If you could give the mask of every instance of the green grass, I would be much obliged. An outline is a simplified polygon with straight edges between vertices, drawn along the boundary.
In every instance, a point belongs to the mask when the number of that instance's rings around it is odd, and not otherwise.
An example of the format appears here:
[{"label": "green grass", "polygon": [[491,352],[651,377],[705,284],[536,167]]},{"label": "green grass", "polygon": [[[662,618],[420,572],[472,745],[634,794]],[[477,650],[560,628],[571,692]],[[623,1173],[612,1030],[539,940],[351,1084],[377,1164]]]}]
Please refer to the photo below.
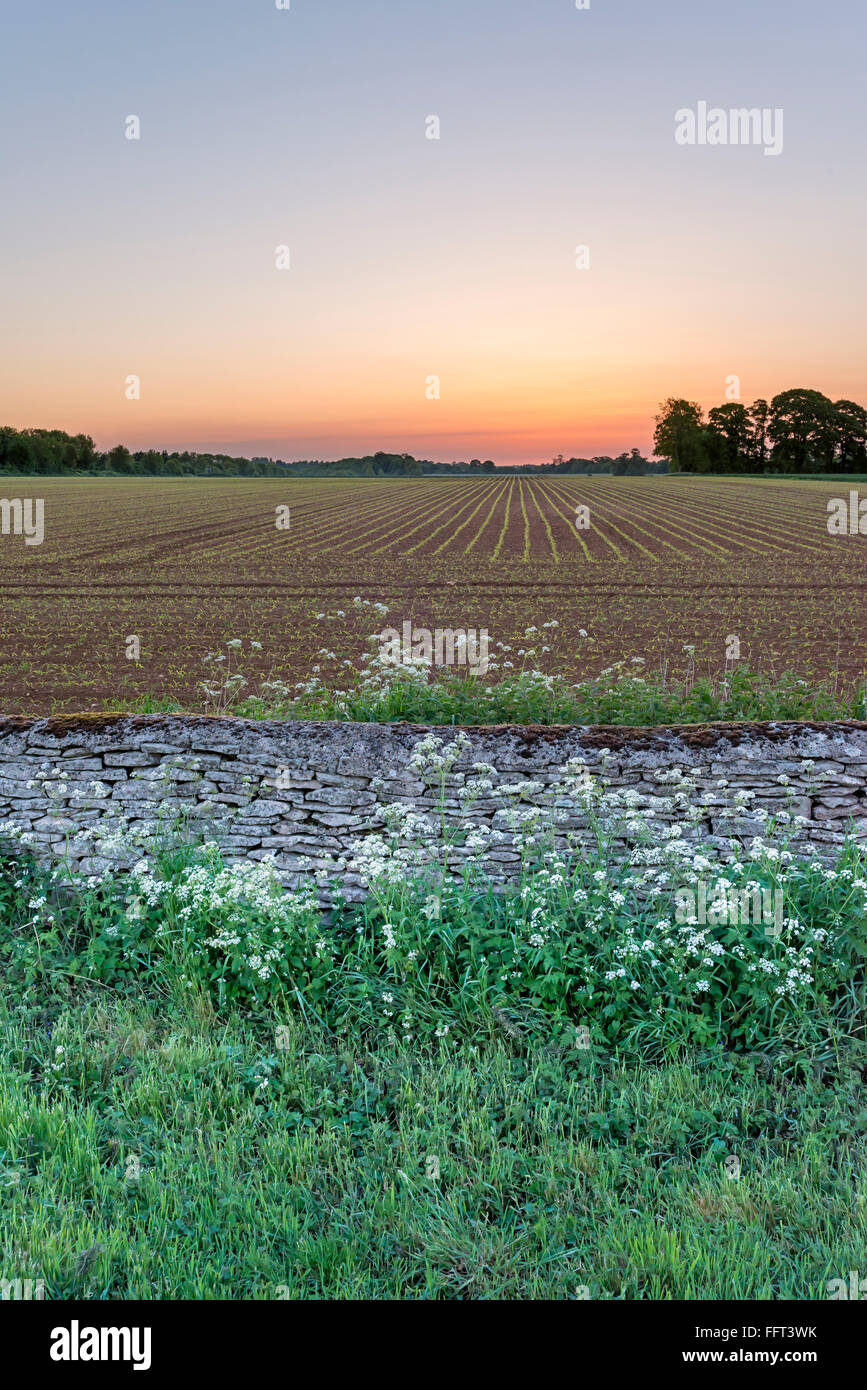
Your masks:
[{"label": "green grass", "polygon": [[[656,726],[726,721],[817,720],[864,719],[867,715],[867,687],[861,684],[841,691],[826,683],[813,683],[793,673],[770,677],[741,666],[724,678],[672,682],[653,675],[641,680],[617,670],[576,685],[532,671],[488,685],[483,679],[445,668],[429,683],[398,670],[389,681],[371,687],[362,681],[339,693],[311,680],[308,691],[297,697],[267,693],[231,700],[211,712],[228,713],[251,719],[331,720],[386,723],[401,721],[438,726],[455,725],[534,724]],[[121,701],[112,706],[112,712],[138,714],[196,712],[170,696],[146,695],[133,702]]]},{"label": "green grass", "polygon": [[[707,1053],[655,1068],[616,1054],[523,1052],[508,1036],[467,1051],[444,1046],[438,1054],[371,1050],[294,1023],[276,1052],[272,1020],[236,1015],[219,1019],[200,995],[179,1001],[157,994],[130,1003],[96,994],[3,1017],[0,1095],[0,1182],[3,1186],[2,1268],[6,1277],[44,1278],[46,1298],[577,1298],[612,1299],[825,1298],[827,1281],[865,1263],[863,1048],[820,1058],[797,1080],[791,1061]],[[70,1062],[46,1093],[33,1055],[61,1030]],[[726,1176],[726,1155],[740,1158],[740,1179]]]}]

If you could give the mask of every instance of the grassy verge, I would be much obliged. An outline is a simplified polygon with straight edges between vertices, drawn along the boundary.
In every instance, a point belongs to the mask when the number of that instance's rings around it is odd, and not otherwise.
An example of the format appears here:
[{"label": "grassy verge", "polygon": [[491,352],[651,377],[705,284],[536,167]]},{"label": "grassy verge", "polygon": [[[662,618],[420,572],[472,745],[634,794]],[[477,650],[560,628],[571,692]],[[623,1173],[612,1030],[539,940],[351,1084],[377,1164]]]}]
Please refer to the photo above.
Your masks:
[{"label": "grassy verge", "polygon": [[[149,838],[125,841],[112,820],[102,842],[129,854],[126,872],[78,878],[66,864],[41,869],[21,848],[0,861],[0,1197],[0,1280],[43,1280],[46,1298],[309,1298],[818,1299],[864,1264],[867,1227],[865,983],[867,872],[862,851],[847,843],[833,867],[788,848],[797,817],[748,810],[735,792],[732,827],[747,825],[744,848],[733,835],[726,856],[688,836],[702,813],[687,773],[666,774],[666,797],[620,796],[570,762],[546,803],[523,805],[507,792],[502,832],[383,805],[381,823],[353,851],[370,893],[363,905],[320,911],[313,887],[287,891],[269,862],[225,864],[216,845],[155,823]],[[459,781],[466,815],[491,789],[492,768],[457,774],[462,735],[446,746],[431,734],[416,746],[410,766],[445,795]],[[517,880],[496,893],[483,866],[505,846],[520,857]],[[583,814],[590,839],[556,836],[563,808]],[[712,903],[697,918],[695,889],[704,883]]]},{"label": "grassy verge", "polygon": [[[606,1299],[825,1298],[828,1281],[865,1262],[863,1050],[852,1045],[808,1064],[708,1051],[655,1067],[618,1054],[525,1052],[509,1037],[424,1055],[356,1045],[302,1025],[292,1026],[276,1052],[271,1021],[235,1015],[220,1019],[200,995],[179,1002],[156,993],[132,1003],[97,995],[4,1018],[0,1056],[0,1181],[3,1185],[2,1267],[6,1277],[43,1278],[48,1298],[583,1298]],[[58,1027],[67,1039],[63,1062],[47,1088],[40,1063]]]},{"label": "grassy verge", "polygon": [[[360,677],[338,689],[316,678],[304,683],[299,694],[271,680],[251,696],[240,683],[203,702],[205,713],[229,713],[251,719],[329,720],[384,723],[403,721],[431,725],[537,724],[654,726],[722,721],[815,720],[867,719],[867,687],[861,684],[842,690],[789,673],[774,677],[742,667],[719,677],[673,681],[657,676],[641,678],[616,669],[576,684],[532,670],[488,684],[459,670],[443,668],[430,679],[427,672],[397,669],[385,678]],[[117,713],[202,713],[172,696],[153,694],[112,706]]]}]

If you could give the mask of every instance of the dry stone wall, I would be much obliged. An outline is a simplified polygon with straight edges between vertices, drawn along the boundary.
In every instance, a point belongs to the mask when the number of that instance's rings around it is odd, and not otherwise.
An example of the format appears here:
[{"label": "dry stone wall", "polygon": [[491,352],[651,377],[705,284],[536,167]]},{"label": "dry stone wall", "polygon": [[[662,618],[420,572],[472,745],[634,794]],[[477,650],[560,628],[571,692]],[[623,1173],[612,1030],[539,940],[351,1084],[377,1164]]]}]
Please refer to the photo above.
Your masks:
[{"label": "dry stone wall", "polygon": [[[433,809],[437,797],[408,764],[415,744],[430,732],[449,740],[456,731],[399,724],[291,723],[183,716],[63,716],[46,719],[0,719],[0,836],[23,831],[42,860],[63,855],[85,873],[107,867],[113,828],[121,816],[133,830],[153,823],[155,814],[183,816],[222,846],[228,858],[257,860],[272,854],[284,881],[292,886],[318,870],[329,873],[360,837],[383,824],[377,810],[382,802],[401,801],[422,811]],[[799,835],[831,856],[849,828],[860,840],[867,837],[867,723],[854,722],[725,724],[647,729],[503,726],[465,729],[471,745],[448,779],[449,796],[475,761],[491,764],[503,781],[554,785],[565,761],[578,757],[612,786],[664,797],[664,775],[675,767],[692,771],[707,812],[696,833],[717,840],[732,834],[732,825],[719,816],[732,791],[754,791],[755,805],[807,817]],[[473,820],[495,825],[505,803],[494,794],[473,806]],[[487,866],[494,876],[507,879],[518,856],[503,846]],[[350,899],[363,895],[361,879],[348,866],[339,872]]]}]

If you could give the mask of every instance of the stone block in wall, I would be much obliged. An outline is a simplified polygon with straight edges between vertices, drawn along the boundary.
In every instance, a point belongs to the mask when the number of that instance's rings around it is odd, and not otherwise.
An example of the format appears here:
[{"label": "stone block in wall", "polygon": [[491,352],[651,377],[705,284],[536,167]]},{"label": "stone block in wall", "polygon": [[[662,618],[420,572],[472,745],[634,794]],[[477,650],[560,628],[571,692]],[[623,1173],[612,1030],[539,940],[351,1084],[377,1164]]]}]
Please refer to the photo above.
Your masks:
[{"label": "stone block in wall", "polygon": [[309,791],[322,791],[325,783],[312,778],[301,778],[289,776],[281,773],[273,776],[267,776],[262,779],[262,785],[268,789],[269,793],[288,796],[293,795],[297,796]]},{"label": "stone block in wall", "polygon": [[79,827],[75,819],[54,815],[46,815],[32,822],[33,830],[52,832],[73,832]]},{"label": "stone block in wall", "polygon": [[376,773],[370,772],[366,775],[349,775],[320,772],[318,776],[317,786],[327,786],[356,787],[368,790],[372,776]]},{"label": "stone block in wall", "polygon": [[305,852],[314,853],[318,850],[334,850],[342,853],[343,847],[342,841],[334,837],[321,834],[314,836],[299,834],[292,835],[271,835],[263,836],[261,840],[261,849],[301,849]]},{"label": "stone block in wall", "polygon": [[243,817],[244,821],[259,820],[265,820],[274,818],[285,817],[287,813],[287,801],[281,800],[260,798],[245,804],[243,810]]},{"label": "stone block in wall", "polygon": [[19,757],[25,754],[28,748],[26,732],[5,732],[0,735],[0,760],[6,760]]},{"label": "stone block in wall", "polygon": [[845,838],[843,831],[817,827],[812,830],[810,836],[810,847],[814,846],[838,849],[843,845]]},{"label": "stone block in wall", "polygon": [[304,804],[313,807],[318,810],[327,810],[337,806],[363,806],[376,804],[377,799],[374,793],[353,787],[332,786],[316,791],[306,792],[304,796]]},{"label": "stone block in wall", "polygon": [[162,804],[167,798],[164,790],[158,782],[148,781],[135,781],[131,779],[125,779],[112,783],[110,801],[141,801],[150,800]]},{"label": "stone block in wall", "polygon": [[78,861],[78,871],[85,875],[101,876],[106,873],[112,871],[117,867],[115,861],[107,858],[96,856],[89,856]]},{"label": "stone block in wall", "polygon": [[[418,780],[402,777],[381,776],[378,772],[376,776],[380,778],[380,796],[386,800],[416,800],[425,794],[426,789],[425,784]],[[373,778],[368,779],[368,785],[372,787]]]},{"label": "stone block in wall", "polygon": [[276,772],[276,765],[271,757],[253,758],[246,755],[241,758],[223,752],[218,757],[218,762],[221,773],[230,777],[234,780],[244,777],[258,779]]},{"label": "stone block in wall", "polygon": [[364,823],[364,818],[360,815],[314,812],[310,818],[315,823],[331,828],[348,827],[360,828]]},{"label": "stone block in wall", "polygon": [[38,785],[33,787],[28,787],[27,782],[32,779],[14,780],[4,776],[0,781],[0,798],[15,798],[19,800],[43,800],[47,798]]}]

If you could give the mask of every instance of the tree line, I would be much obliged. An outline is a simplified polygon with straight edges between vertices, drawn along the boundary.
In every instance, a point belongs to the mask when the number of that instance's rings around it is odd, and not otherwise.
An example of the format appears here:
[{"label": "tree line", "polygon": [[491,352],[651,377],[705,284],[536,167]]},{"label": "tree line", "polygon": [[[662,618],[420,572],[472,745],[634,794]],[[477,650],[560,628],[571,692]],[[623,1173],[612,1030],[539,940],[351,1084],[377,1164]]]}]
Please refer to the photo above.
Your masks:
[{"label": "tree line", "polygon": [[238,458],[222,454],[151,450],[132,452],[121,443],[106,453],[97,450],[92,438],[85,434],[70,435],[61,430],[32,428],[20,430],[0,425],[0,472],[8,474],[55,474],[203,476],[282,476],[286,470],[285,464],[266,458]]},{"label": "tree line", "polygon": [[667,459],[645,458],[636,447],[615,457],[607,456],[595,456],[591,459],[581,458],[564,459],[562,455],[556,456],[552,463],[518,470],[508,470],[498,469],[498,472],[507,471],[516,471],[538,473],[592,474],[597,473],[612,474],[616,476],[635,476],[664,473],[669,471],[669,463]]},{"label": "tree line", "polygon": [[654,458],[645,458],[636,447],[617,456],[565,457],[560,453],[544,464],[497,466],[492,459],[454,460],[448,463],[416,458],[408,453],[378,452],[332,460],[302,460],[290,463],[268,457],[237,457],[220,453],[156,450],[131,451],[121,443],[108,451],[98,451],[91,436],[52,429],[0,427],[0,473],[183,476],[300,476],[368,477],[458,475],[608,474],[630,476],[675,472],[706,473],[867,473],[867,409],[847,399],[832,401],[819,391],[797,388],[748,405],[732,400],[709,410],[706,418],[699,404],[673,396],[663,403],[655,420]]},{"label": "tree line", "polygon": [[224,454],[158,450],[131,451],[121,443],[105,453],[97,450],[89,434],[70,435],[61,430],[2,426],[0,430],[0,474],[63,474],[171,476],[224,476],[373,477],[453,475],[530,474],[546,473],[579,474],[605,473],[632,475],[666,471],[669,463],[645,458],[635,448],[616,457],[565,458],[561,454],[545,464],[498,467],[492,459],[443,462],[415,458],[408,453],[377,452],[369,455],[331,460],[305,460],[289,463],[279,459],[235,457]]},{"label": "tree line", "polygon": [[770,400],[756,399],[750,407],[733,400],[709,410],[706,419],[699,404],[680,398],[668,398],[655,418],[654,452],[671,460],[671,472],[712,473],[867,473],[867,409],[847,399],[833,401],[818,390],[798,388],[781,392]]},{"label": "tree line", "polygon": [[643,458],[638,449],[634,448],[616,457],[598,456],[587,458],[556,456],[549,462],[536,465],[496,465],[493,460],[454,461],[447,463],[416,459],[408,454],[388,454],[381,452],[359,458],[348,458],[332,461],[306,461],[284,465],[287,472],[301,476],[428,476],[442,474],[475,475],[537,475],[541,473],[635,475],[668,471],[668,461]]}]

